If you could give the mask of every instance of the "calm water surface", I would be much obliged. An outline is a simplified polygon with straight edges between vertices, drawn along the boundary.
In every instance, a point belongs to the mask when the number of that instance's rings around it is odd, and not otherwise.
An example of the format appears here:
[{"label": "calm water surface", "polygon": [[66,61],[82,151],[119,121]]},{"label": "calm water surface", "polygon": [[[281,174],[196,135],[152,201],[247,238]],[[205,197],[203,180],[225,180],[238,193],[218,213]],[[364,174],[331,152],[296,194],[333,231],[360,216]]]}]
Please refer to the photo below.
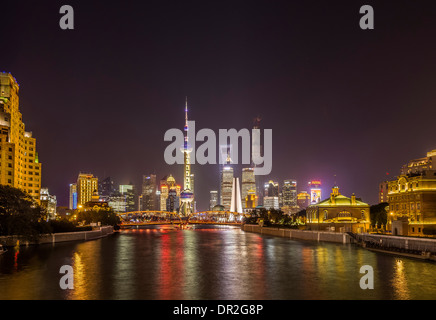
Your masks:
[{"label": "calm water surface", "polygon": [[[237,227],[199,227],[189,230],[165,230],[158,227],[126,230],[109,237],[93,241],[22,247],[18,250],[12,248],[0,257],[0,299],[157,299],[161,300],[236,299],[436,299],[436,264],[375,253],[350,245],[296,241],[288,239],[243,232]],[[62,276],[59,271],[62,265],[71,265],[74,270],[74,290],[60,290],[59,281]],[[374,290],[362,290],[358,284],[362,276],[359,272],[362,265],[371,265],[374,270]]]}]

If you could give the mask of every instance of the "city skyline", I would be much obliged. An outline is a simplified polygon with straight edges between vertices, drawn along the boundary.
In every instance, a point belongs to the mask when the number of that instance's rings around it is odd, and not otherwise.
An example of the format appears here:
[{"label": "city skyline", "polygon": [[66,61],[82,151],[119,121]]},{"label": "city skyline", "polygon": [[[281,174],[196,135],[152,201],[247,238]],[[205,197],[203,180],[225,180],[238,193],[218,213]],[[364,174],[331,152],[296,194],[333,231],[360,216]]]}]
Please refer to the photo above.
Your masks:
[{"label": "city skyline", "polygon": [[[160,318],[226,318],[237,315],[271,319],[291,313],[292,302],[324,300],[355,301],[429,300],[436,296],[436,284],[431,280],[436,271],[436,106],[436,42],[436,0],[311,1],[267,0],[215,1],[96,1],[20,0],[1,3],[2,45],[0,62],[0,300],[58,300],[138,301],[145,315],[158,313]],[[383,308],[391,316],[400,308]],[[119,308],[121,315],[131,309]]]},{"label": "city skyline", "polygon": [[[430,41],[435,27],[430,20],[433,3],[424,3],[419,7],[406,3],[396,6],[380,2],[374,4],[377,18],[376,33],[359,29],[359,6],[343,1],[316,4],[316,9],[303,4],[281,2],[267,7],[261,2],[253,2],[250,7],[234,4],[231,11],[225,5],[213,9],[201,3],[193,7],[131,4],[125,7],[120,17],[117,5],[105,4],[105,19],[94,19],[100,15],[97,4],[76,4],[75,30],[64,31],[57,27],[59,4],[48,1],[44,7],[28,3],[25,12],[15,3],[5,3],[5,11],[21,13],[5,16],[5,23],[14,27],[14,35],[8,33],[5,40],[14,50],[2,52],[2,69],[13,74],[20,85],[20,106],[26,125],[38,140],[38,152],[42,164],[42,186],[57,196],[59,205],[68,205],[68,187],[80,172],[90,172],[102,179],[110,175],[121,184],[132,182],[139,185],[143,174],[155,172],[159,177],[172,173],[178,181],[182,181],[182,166],[167,166],[163,160],[164,146],[163,135],[168,128],[182,128],[181,114],[185,96],[190,98],[190,115],[199,128],[228,129],[252,128],[255,117],[262,117],[261,126],[273,130],[273,163],[271,179],[279,181],[291,177],[299,181],[299,187],[313,179],[321,179],[327,193],[335,181],[346,194],[356,191],[368,204],[378,203],[378,183],[398,175],[403,164],[436,148],[432,127],[435,95],[432,89],[435,67],[427,62],[436,52],[435,45]],[[210,190],[219,190],[219,167],[192,165],[196,180],[199,209],[208,207]],[[126,35],[125,47],[113,48],[113,42],[122,35]],[[235,171],[235,176],[241,177],[240,165]],[[420,121],[410,121],[412,115]],[[124,63],[112,64],[118,59]]]}]

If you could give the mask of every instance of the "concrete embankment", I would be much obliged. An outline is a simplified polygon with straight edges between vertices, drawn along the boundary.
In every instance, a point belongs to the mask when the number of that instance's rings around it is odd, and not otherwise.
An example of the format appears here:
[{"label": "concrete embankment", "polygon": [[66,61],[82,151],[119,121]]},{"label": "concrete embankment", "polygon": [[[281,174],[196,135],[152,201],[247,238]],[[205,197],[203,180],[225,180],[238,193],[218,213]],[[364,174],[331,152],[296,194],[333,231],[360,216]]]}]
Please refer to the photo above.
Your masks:
[{"label": "concrete embankment", "polygon": [[258,225],[244,225],[240,228],[244,231],[248,232],[252,232],[269,235],[278,236],[294,239],[303,240],[332,242],[341,243],[354,243],[354,239],[348,234],[344,233],[333,232],[315,231],[304,230],[290,229],[281,228],[261,227]]},{"label": "concrete embankment", "polygon": [[436,239],[430,238],[424,238],[406,237],[386,235],[370,234],[357,234],[355,237],[357,242],[369,250],[416,258],[436,261]]},{"label": "concrete embankment", "polygon": [[26,241],[22,237],[18,236],[4,236],[0,237],[0,244],[3,244],[5,246],[15,246],[18,240],[20,245],[27,245],[44,244],[65,242],[72,241],[83,241],[92,240],[107,236],[113,234],[114,230],[112,226],[103,226],[90,231],[86,231],[63,233],[58,233],[41,235],[37,241],[33,242]]}]

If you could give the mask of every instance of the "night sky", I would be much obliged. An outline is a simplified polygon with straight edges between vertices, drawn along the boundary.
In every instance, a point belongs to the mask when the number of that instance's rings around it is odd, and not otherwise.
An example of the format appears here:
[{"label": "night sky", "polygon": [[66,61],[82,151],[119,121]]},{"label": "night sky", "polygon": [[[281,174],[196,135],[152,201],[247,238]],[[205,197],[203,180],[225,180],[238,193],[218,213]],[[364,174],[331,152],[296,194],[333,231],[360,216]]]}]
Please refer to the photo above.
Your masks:
[{"label": "night sky", "polygon": [[[168,166],[164,160],[164,150],[170,144],[162,139],[169,128],[184,128],[184,96],[188,96],[191,120],[195,120],[197,129],[250,129],[257,114],[262,117],[261,127],[273,130],[273,168],[269,180],[298,179],[300,190],[306,190],[309,179],[322,179],[325,199],[335,181],[344,195],[354,194],[370,204],[377,203],[378,183],[398,175],[401,166],[409,160],[425,156],[426,152],[436,148],[435,122],[436,110],[436,1],[290,1],[23,1],[1,2],[1,31],[0,71],[11,72],[20,84],[20,108],[27,131],[32,131],[37,140],[37,148],[42,166],[42,185],[58,197],[58,205],[68,205],[68,185],[76,180],[79,172],[90,172],[99,177],[112,176],[117,184],[140,183],[143,174],[155,173],[158,179],[171,172],[181,184],[183,169],[182,165]],[[196,175],[195,187],[199,210],[208,208],[209,191],[219,187],[219,165],[196,166],[191,169]],[[363,30],[359,28],[360,6],[370,4],[375,10],[375,30]],[[59,9],[66,3],[74,8],[75,30],[61,30]]]}]

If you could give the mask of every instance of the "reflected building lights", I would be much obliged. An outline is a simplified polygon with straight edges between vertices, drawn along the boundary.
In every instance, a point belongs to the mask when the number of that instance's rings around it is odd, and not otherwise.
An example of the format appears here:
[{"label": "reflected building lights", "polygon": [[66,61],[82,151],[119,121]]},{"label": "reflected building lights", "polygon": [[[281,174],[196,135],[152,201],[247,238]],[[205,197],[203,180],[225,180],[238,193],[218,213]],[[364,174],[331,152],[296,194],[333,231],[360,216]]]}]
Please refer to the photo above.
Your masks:
[{"label": "reflected building lights", "polygon": [[394,272],[392,282],[393,288],[394,286],[395,292],[394,290],[395,299],[404,300],[409,300],[410,298],[410,292],[408,287],[408,283],[406,275],[404,266],[404,262],[400,259],[397,259],[394,266]]}]

